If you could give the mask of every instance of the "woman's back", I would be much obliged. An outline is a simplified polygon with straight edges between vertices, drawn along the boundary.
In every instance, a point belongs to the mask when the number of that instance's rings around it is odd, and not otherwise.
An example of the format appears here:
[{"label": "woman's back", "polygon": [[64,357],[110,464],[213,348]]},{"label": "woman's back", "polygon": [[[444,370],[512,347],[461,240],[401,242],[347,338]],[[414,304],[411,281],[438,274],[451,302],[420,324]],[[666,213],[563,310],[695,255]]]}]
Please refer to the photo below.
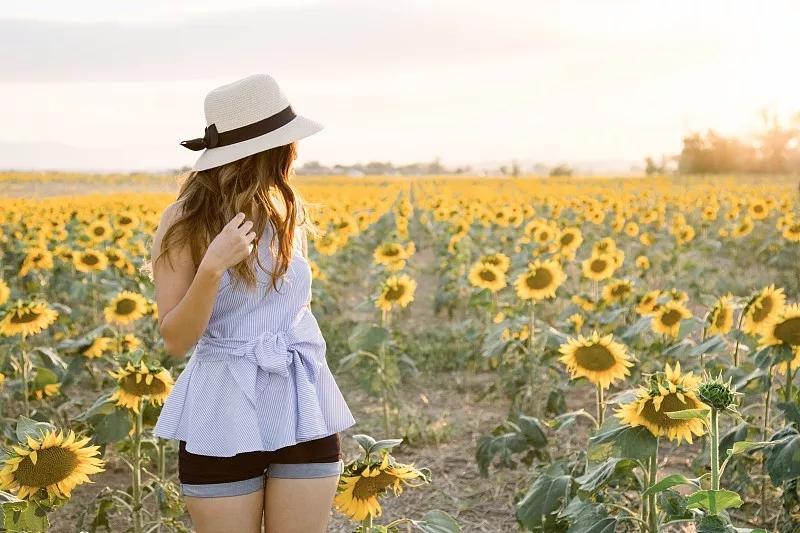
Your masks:
[{"label": "woman's back", "polygon": [[192,453],[215,456],[231,456],[245,451],[272,450],[335,433],[353,425],[355,421],[327,365],[325,341],[310,307],[311,295],[311,269],[302,252],[299,228],[295,234],[292,256],[285,275],[277,281],[277,290],[271,286],[270,272],[276,264],[268,245],[274,228],[268,224],[258,244],[258,252],[265,271],[256,264],[257,285],[253,290],[231,275],[232,267],[223,274],[207,327],[199,339],[163,407],[153,433],[161,437],[186,441],[186,449]]}]

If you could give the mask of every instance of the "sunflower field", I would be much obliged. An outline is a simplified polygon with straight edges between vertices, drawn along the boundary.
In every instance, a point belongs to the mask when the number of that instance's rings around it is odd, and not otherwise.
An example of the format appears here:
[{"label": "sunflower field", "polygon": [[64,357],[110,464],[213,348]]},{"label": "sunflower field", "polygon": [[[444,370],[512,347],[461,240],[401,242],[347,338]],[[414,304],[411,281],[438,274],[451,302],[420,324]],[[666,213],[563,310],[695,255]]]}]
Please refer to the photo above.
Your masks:
[{"label": "sunflower field", "polygon": [[[313,308],[328,342],[327,360],[358,421],[343,438],[346,465],[332,509],[331,530],[363,533],[403,531],[676,532],[800,532],[800,313],[800,199],[796,178],[727,177],[567,178],[301,176],[294,178],[324,234],[309,241],[313,281]],[[159,410],[187,360],[166,354],[159,336],[152,281],[144,268],[161,212],[175,197],[172,176],[102,177],[103,195],[92,190],[93,176],[1,175],[0,222],[0,531],[192,531],[177,485],[177,444],[151,435]]]}]

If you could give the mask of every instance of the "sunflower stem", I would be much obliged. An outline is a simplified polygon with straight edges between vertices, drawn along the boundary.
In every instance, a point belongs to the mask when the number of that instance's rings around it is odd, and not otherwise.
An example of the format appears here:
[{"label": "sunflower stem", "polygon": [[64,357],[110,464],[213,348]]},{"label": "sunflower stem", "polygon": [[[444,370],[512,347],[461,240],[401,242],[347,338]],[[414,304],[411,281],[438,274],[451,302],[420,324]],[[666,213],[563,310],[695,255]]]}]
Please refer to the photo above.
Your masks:
[{"label": "sunflower stem", "polygon": [[786,376],[785,395],[785,402],[791,403],[793,399],[793,382],[795,371],[792,367],[792,361],[788,361],[785,363],[787,366]]},{"label": "sunflower stem", "polygon": [[[381,343],[379,351],[379,369],[381,377],[381,398],[383,411],[384,425],[384,431],[387,436],[391,434],[390,427],[390,421],[388,397],[388,391],[385,343]],[[386,310],[382,310],[381,317],[381,327],[387,327],[389,321],[388,318],[388,313]]]},{"label": "sunflower stem", "polygon": [[23,335],[20,343],[22,359],[21,371],[23,386],[23,392],[25,416],[30,417],[30,406],[28,396],[28,371],[29,365],[27,345],[25,335]]},{"label": "sunflower stem", "polygon": [[604,407],[605,409],[604,400],[604,395],[602,386],[599,384],[597,384],[596,389],[597,416],[597,425],[598,429],[603,424],[604,420]]},{"label": "sunflower stem", "polygon": [[[650,533],[658,533],[658,515],[656,505],[656,497],[655,492],[647,495],[648,505],[648,514],[647,518],[648,528]],[[649,458],[648,467],[648,487],[655,485],[657,478],[658,456],[658,448],[659,440],[656,439],[655,449],[652,456]]]},{"label": "sunflower stem", "polygon": [[533,345],[534,337],[535,329],[534,331],[535,323],[535,302],[532,298],[529,302],[529,324],[528,347],[529,353],[533,354]]},{"label": "sunflower stem", "polygon": [[143,400],[139,397],[135,422],[134,435],[133,458],[132,501],[132,508],[134,533],[142,533],[142,526],[141,485],[141,437],[143,422]]},{"label": "sunflower stem", "polygon": [[[771,363],[766,376],[767,386],[762,424],[762,441],[766,441],[770,425],[770,407],[771,401],[772,379],[773,365]],[[767,508],[766,504],[767,496],[767,479],[766,472],[765,455],[761,453],[761,476],[762,478],[760,490],[761,502],[759,513],[763,518],[766,514]]]},{"label": "sunflower stem", "polygon": [[711,437],[710,447],[711,463],[711,487],[712,491],[710,495],[710,508],[709,510],[712,515],[717,515],[716,497],[716,493],[719,489],[720,468],[719,467],[719,437],[718,432],[719,428],[718,421],[718,410],[712,406],[710,415],[711,419],[710,427]]},{"label": "sunflower stem", "polygon": [[738,367],[739,363],[739,352],[740,342],[742,322],[746,312],[746,309],[743,309],[739,317],[737,324],[737,330],[740,334],[739,336],[738,334],[733,355],[733,362],[735,367]]},{"label": "sunflower stem", "polygon": [[362,529],[363,532],[371,532],[372,528],[372,523],[373,519],[371,514],[369,514],[366,518],[361,521]]}]

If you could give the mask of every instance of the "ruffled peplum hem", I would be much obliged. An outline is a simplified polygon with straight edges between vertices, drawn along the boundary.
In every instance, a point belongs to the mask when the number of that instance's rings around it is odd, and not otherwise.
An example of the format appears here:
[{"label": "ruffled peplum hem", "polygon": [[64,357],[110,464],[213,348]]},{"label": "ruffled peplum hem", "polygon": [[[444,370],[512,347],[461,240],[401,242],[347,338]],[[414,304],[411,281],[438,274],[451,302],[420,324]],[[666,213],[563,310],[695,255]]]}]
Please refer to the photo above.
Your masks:
[{"label": "ruffled peplum hem", "polygon": [[262,450],[270,451],[305,441],[323,437],[348,428],[356,422],[327,364],[325,342],[311,308],[303,307],[289,328],[279,331],[268,331],[255,338],[244,339],[202,336],[184,370],[178,378],[163,406],[153,433],[162,438],[184,440],[189,453],[229,457],[243,452]]}]

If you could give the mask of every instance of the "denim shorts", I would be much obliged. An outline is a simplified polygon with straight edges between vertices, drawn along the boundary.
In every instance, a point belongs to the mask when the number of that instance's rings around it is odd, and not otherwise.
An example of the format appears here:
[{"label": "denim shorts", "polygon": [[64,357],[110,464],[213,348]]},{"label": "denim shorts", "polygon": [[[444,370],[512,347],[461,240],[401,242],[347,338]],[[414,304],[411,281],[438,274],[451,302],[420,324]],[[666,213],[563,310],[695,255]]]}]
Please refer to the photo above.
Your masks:
[{"label": "denim shorts", "polygon": [[250,493],[264,488],[266,477],[283,478],[315,478],[339,475],[344,471],[344,464],[341,452],[341,440],[338,432],[328,436],[299,443],[272,451],[253,451],[240,453],[229,457],[208,456],[190,453],[185,448],[186,444],[184,440],[179,441],[178,466],[181,494],[187,496],[206,497],[236,496]]}]

